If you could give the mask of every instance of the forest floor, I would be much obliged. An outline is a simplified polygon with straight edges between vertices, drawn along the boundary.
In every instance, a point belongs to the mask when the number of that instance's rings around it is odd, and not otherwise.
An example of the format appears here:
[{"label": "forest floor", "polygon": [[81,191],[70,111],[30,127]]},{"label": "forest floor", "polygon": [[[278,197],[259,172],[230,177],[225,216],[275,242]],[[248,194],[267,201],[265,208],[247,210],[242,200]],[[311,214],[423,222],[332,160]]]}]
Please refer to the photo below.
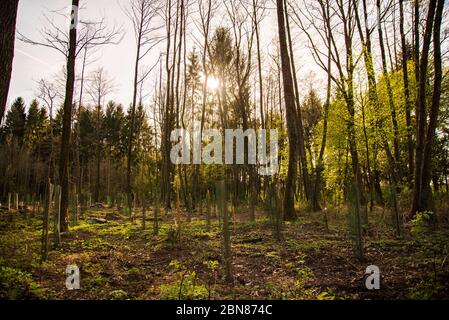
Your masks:
[{"label": "forest floor", "polygon": [[[173,238],[173,216],[161,213],[158,236],[153,235],[152,211],[148,213],[148,220],[143,231],[140,218],[133,222],[122,216],[114,215],[119,220],[97,223],[88,217],[104,218],[115,209],[93,208],[86,212],[86,218],[62,235],[62,245],[56,249],[51,247],[47,261],[41,262],[40,254],[42,226],[42,216],[19,213],[0,212],[0,299],[244,299],[449,299],[449,228],[445,226],[416,235],[410,232],[410,226],[405,226],[403,237],[397,238],[388,226],[389,212],[378,208],[370,214],[370,227],[364,238],[365,261],[361,262],[354,258],[344,212],[328,211],[328,229],[320,212],[302,215],[297,222],[283,224],[281,241],[275,241],[269,220],[261,215],[256,222],[249,222],[245,214],[237,214],[239,218],[232,225],[232,249],[234,280],[232,284],[224,282],[222,266],[222,239],[218,221],[214,219],[209,231],[203,217],[195,214],[191,222],[183,221],[181,225],[180,241]],[[368,290],[365,286],[365,270],[370,264],[380,267],[381,279],[380,290]],[[81,289],[69,291],[66,287],[66,266],[75,264],[80,268]]]}]

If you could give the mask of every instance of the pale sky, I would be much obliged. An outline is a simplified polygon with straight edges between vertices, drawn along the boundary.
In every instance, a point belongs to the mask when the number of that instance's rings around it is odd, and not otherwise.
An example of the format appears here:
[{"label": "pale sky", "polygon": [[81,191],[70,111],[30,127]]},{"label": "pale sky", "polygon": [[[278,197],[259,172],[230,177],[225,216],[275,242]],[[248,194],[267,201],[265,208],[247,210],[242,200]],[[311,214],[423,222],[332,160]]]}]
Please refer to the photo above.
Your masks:
[{"label": "pale sky", "polygon": [[[86,8],[79,13],[80,20],[98,20],[105,16],[109,25],[115,24],[123,27],[125,34],[122,41],[119,45],[109,45],[101,47],[96,56],[98,58],[96,62],[88,66],[86,74],[102,66],[114,81],[115,89],[106,99],[115,101],[127,107],[132,99],[133,75],[133,68],[135,56],[135,43],[134,36],[130,21],[121,8],[126,6],[130,0],[82,0],[80,4]],[[16,40],[16,46],[12,78],[9,95],[8,106],[16,98],[20,96],[24,98],[27,105],[37,96],[37,81],[43,78],[51,81],[55,74],[65,68],[66,62],[61,53],[49,48],[34,46]],[[20,0],[19,5],[17,31],[36,41],[42,40],[40,32],[45,23],[44,14],[54,18],[61,28],[68,28],[69,22],[49,12],[51,10],[63,10],[60,12],[70,12],[67,0]],[[307,91],[310,81],[311,72],[321,73],[313,61],[308,50],[304,44],[296,42],[297,68],[299,72],[298,77],[301,86],[304,85],[303,91]],[[262,48],[265,68],[271,61],[267,54],[270,49],[270,44],[277,34],[277,25],[276,16],[274,10],[269,10],[267,16],[263,22],[261,35],[263,43]],[[143,65],[152,66],[159,56],[160,51],[157,47],[150,54],[143,63]],[[213,21],[213,29],[219,25],[229,26],[224,14],[217,14]],[[152,84],[155,79],[156,73],[147,82],[148,91],[152,92]],[[77,61],[77,69],[79,73],[82,60],[80,57]],[[196,28],[192,23],[189,31],[191,35]],[[83,99],[83,103],[90,102],[89,98],[86,94]],[[189,49],[194,45],[191,39],[188,44]]]},{"label": "pale sky", "polygon": [[[135,53],[134,37],[127,17],[121,9],[117,0],[91,0],[85,3],[87,8],[80,13],[80,19],[86,19],[91,18],[97,20],[104,16],[111,25],[115,23],[123,26],[126,32],[125,36],[119,45],[107,45],[97,52],[98,61],[88,67],[88,72],[102,66],[114,80],[117,89],[108,98],[117,100],[124,103],[131,101],[132,75],[132,65]],[[36,96],[37,86],[36,82],[42,78],[51,80],[52,76],[66,66],[66,62],[62,54],[49,48],[34,46],[16,40],[16,46],[11,84],[9,96],[9,102],[19,96],[23,97],[27,104]],[[42,39],[39,32],[44,22],[44,13],[53,16],[47,11],[65,9],[66,13],[70,10],[67,4],[68,0],[20,0],[19,6],[17,30],[21,33],[34,40]],[[69,24],[59,17],[55,21],[60,22],[61,27]],[[77,59],[78,68],[81,64],[81,59]],[[119,1],[123,4],[127,1]]]}]

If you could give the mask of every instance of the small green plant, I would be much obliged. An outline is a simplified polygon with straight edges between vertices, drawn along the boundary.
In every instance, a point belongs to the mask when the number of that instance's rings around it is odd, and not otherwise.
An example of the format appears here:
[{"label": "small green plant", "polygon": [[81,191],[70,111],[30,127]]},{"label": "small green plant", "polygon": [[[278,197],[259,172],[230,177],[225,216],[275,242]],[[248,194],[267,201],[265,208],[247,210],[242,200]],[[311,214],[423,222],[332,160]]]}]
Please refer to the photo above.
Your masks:
[{"label": "small green plant", "polygon": [[412,234],[416,236],[420,236],[424,234],[428,230],[432,223],[434,219],[434,213],[432,212],[427,211],[425,212],[418,212],[415,217],[411,222],[412,226],[411,230]]},{"label": "small green plant", "polygon": [[295,256],[294,261],[285,260],[284,267],[292,271],[296,272],[296,279],[294,283],[294,287],[290,289],[286,294],[284,293],[281,295],[282,299],[307,299],[328,300],[332,300],[335,298],[331,290],[320,292],[315,289],[311,288],[307,288],[306,284],[309,280],[313,279],[314,275],[313,271],[305,265],[305,260],[307,256],[305,253],[300,253]]},{"label": "small green plant", "polygon": [[[212,292],[215,287],[218,275],[219,262],[214,260],[207,260],[209,261],[204,261],[203,264],[208,267],[209,272],[208,291],[208,298],[210,301],[212,294]],[[213,281],[213,286],[212,284]]]},{"label": "small green plant", "polygon": [[167,241],[173,246],[174,246],[179,243],[180,243],[180,239],[181,229],[179,225],[170,225],[169,229],[167,233]]},{"label": "small green plant", "polygon": [[188,271],[179,261],[175,260],[168,265],[176,271],[176,281],[171,284],[164,284],[160,286],[160,295],[161,299],[170,300],[200,300],[207,299],[209,294],[208,288],[204,285],[197,283],[197,275],[195,271]]}]

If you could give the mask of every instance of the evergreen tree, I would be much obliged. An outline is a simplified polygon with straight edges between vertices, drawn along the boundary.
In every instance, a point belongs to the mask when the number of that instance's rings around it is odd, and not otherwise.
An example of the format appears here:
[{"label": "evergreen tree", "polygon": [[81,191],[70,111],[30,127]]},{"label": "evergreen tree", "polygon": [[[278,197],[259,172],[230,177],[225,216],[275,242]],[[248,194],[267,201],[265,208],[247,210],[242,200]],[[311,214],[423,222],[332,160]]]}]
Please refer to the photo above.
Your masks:
[{"label": "evergreen tree", "polygon": [[16,99],[8,113],[7,112],[5,127],[7,133],[18,142],[20,146],[23,144],[25,134],[26,124],[26,119],[25,104],[22,98],[20,97]]}]

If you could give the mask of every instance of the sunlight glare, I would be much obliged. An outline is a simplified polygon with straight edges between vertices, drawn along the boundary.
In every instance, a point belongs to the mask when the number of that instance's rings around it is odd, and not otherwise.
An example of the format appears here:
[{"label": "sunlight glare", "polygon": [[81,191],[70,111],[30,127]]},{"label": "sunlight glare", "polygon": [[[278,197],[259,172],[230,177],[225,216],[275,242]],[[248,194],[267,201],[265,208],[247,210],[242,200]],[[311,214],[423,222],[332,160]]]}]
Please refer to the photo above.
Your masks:
[{"label": "sunlight glare", "polygon": [[207,81],[207,85],[210,90],[217,90],[219,88],[220,82],[216,77],[209,77]]}]

